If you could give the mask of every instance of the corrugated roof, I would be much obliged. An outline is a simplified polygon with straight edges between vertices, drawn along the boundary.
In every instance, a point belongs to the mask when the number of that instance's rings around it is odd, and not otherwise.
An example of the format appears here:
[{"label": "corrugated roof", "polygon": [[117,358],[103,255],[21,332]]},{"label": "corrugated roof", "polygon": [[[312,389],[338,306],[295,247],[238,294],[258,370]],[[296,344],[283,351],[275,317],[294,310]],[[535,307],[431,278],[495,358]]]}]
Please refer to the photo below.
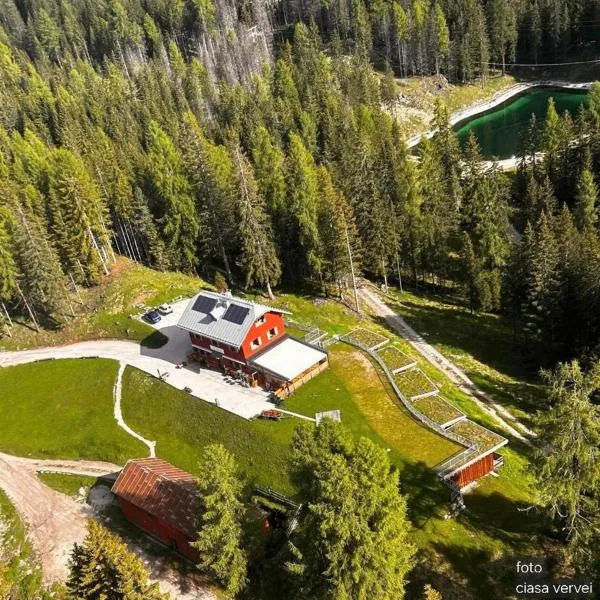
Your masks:
[{"label": "corrugated roof", "polygon": [[168,523],[189,537],[194,538],[196,534],[196,521],[199,510],[199,503],[197,495],[197,479],[192,475],[159,458],[128,460],[112,488],[113,493],[150,514]]},{"label": "corrugated roof", "polygon": [[190,300],[178,323],[178,327],[197,334],[205,336],[211,339],[231,345],[237,348],[241,345],[254,322],[268,312],[274,312],[282,314],[291,314],[286,311],[228,295],[206,291],[202,291]]}]

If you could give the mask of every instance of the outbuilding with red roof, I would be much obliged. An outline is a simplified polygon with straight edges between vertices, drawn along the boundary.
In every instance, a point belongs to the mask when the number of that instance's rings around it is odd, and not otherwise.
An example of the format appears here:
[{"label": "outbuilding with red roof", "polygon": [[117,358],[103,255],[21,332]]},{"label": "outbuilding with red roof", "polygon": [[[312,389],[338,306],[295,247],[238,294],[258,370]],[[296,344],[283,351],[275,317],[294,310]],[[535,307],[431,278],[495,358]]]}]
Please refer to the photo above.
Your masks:
[{"label": "outbuilding with red roof", "polygon": [[128,461],[112,487],[112,492],[116,495],[125,517],[131,522],[154,538],[176,550],[194,562],[199,562],[199,553],[190,545],[196,540],[196,521],[199,510],[199,501],[197,491],[197,479],[192,475],[159,458],[147,458]]}]

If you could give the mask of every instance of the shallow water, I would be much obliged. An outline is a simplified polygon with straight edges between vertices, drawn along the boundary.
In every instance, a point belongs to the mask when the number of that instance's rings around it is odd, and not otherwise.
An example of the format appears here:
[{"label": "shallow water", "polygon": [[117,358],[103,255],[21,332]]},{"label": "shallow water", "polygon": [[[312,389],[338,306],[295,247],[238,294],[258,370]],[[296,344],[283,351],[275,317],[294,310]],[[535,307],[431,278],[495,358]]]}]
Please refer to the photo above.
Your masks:
[{"label": "shallow water", "polygon": [[460,141],[464,144],[468,138],[468,134],[472,131],[479,141],[482,153],[485,158],[497,157],[501,159],[509,158],[518,154],[521,135],[527,128],[533,112],[539,123],[544,121],[549,98],[554,98],[557,111],[561,114],[567,110],[575,117],[580,106],[588,103],[588,96],[586,92],[549,89],[538,89],[525,94],[496,109],[472,119],[455,128]]}]

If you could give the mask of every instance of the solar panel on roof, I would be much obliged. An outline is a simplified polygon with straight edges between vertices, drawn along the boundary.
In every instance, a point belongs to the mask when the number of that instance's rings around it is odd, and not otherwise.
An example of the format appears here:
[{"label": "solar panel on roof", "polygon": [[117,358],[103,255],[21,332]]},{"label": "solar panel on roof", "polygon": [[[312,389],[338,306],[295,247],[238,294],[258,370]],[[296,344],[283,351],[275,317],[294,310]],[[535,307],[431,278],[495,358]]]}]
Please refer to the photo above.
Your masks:
[{"label": "solar panel on roof", "polygon": [[217,303],[216,299],[204,296],[199,296],[194,303],[192,310],[200,313],[207,314],[211,312]]},{"label": "solar panel on roof", "polygon": [[235,305],[231,304],[228,308],[226,312],[222,318],[226,320],[235,324],[240,325],[243,323],[249,312],[248,308]]}]

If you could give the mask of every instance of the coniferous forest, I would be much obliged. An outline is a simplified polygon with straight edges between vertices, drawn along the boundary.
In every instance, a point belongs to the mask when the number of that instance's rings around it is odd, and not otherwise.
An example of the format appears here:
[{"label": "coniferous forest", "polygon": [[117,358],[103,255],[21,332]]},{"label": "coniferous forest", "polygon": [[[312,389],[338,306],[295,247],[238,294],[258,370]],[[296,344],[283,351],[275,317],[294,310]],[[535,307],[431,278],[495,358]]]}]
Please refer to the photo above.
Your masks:
[{"label": "coniferous forest", "polygon": [[[596,210],[600,143],[600,88],[593,91],[589,110],[562,118],[550,107],[546,122],[533,123],[522,142],[524,163],[513,181],[495,169],[482,168],[474,139],[462,153],[442,105],[436,113],[437,137],[420,145],[414,161],[388,108],[395,96],[393,75],[442,73],[457,82],[486,77],[493,62],[559,60],[577,51],[598,16],[597,2],[568,1],[352,2],[275,4],[203,0],[3,1],[0,21],[1,128],[0,133],[0,295],[6,306],[46,325],[59,325],[69,314],[68,293],[74,284],[94,285],[115,252],[156,268],[209,273],[221,268],[231,283],[265,289],[311,280],[321,285],[343,281],[348,273],[348,241],[359,269],[375,278],[404,275],[411,284],[460,285],[466,303],[474,310],[503,311],[512,316],[518,343],[534,367],[596,349],[600,332],[600,284],[594,274],[600,257]],[[531,160],[536,148],[548,153],[547,161]]]},{"label": "coniferous forest", "polygon": [[[71,295],[78,287],[98,285],[118,254],[158,270],[197,273],[212,280],[216,271],[234,288],[273,295],[277,288],[339,294],[349,285],[350,267],[374,281],[399,283],[456,299],[472,311],[501,314],[512,323],[514,348],[533,377],[541,369],[550,391],[542,436],[544,459],[533,466],[545,505],[559,517],[561,539],[570,543],[578,572],[596,567],[600,509],[597,457],[600,436],[597,404],[590,401],[600,387],[600,84],[593,85],[587,106],[575,114],[560,114],[551,101],[544,119],[532,119],[521,140],[518,170],[506,175],[495,161],[484,161],[475,137],[461,145],[450,122],[449,108],[438,102],[433,125],[436,135],[409,149],[406,132],[393,116],[398,94],[397,78],[433,74],[454,83],[481,83],[515,66],[577,61],[600,36],[599,0],[279,0],[0,0],[0,331],[12,314],[43,328],[60,328],[72,316]],[[356,495],[365,521],[384,532],[400,556],[384,598],[398,597],[414,551],[406,540],[405,505],[398,493],[398,473],[372,472],[370,464],[387,460],[382,448],[348,441],[313,428],[295,436],[296,451],[336,499]],[[329,545],[313,540],[326,536],[318,502],[309,503],[309,529],[299,541],[305,564],[295,570],[320,582]],[[306,451],[320,446],[335,448],[335,464],[349,473],[340,489],[330,462]],[[305,597],[339,597],[327,590],[305,587]],[[373,569],[368,589],[378,589],[378,572]],[[341,529],[346,512],[332,511]],[[340,543],[336,556],[343,564],[345,548]]]}]

